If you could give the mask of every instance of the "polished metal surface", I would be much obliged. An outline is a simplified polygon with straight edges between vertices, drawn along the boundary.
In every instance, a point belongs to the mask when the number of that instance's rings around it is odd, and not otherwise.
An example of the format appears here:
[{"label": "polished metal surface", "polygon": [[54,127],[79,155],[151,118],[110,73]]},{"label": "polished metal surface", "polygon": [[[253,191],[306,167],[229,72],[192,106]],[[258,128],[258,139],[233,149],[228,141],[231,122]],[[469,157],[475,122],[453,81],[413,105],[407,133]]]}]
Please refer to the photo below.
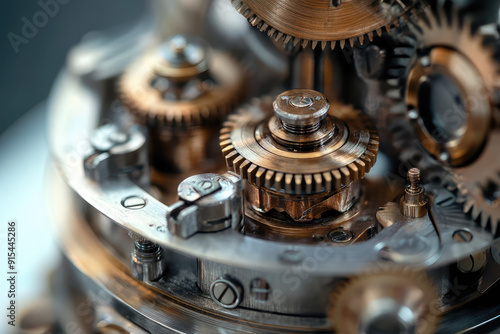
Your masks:
[{"label": "polished metal surface", "polygon": [[242,200],[242,181],[236,174],[228,173],[224,175],[208,174],[195,175],[183,181],[178,187],[179,201],[173,204],[169,209],[166,217],[168,230],[174,235],[183,238],[187,238],[198,232],[214,232],[223,230],[229,227],[236,229],[240,228],[243,215]]}]

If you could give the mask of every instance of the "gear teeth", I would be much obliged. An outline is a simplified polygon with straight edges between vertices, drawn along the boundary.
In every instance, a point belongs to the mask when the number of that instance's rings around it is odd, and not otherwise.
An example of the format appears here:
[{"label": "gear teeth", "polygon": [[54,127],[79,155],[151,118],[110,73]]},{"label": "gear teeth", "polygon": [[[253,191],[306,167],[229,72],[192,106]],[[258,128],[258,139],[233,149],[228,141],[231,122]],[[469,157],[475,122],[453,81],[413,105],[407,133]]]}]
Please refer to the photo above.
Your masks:
[{"label": "gear teeth", "polygon": [[[220,145],[222,149],[223,152],[226,152],[228,149],[231,150],[235,148],[231,145],[231,141],[232,140],[228,139],[220,143]],[[220,138],[223,137],[222,135]]]},{"label": "gear teeth", "polygon": [[[234,150],[225,150],[227,151],[222,153],[224,154],[225,152],[225,157],[228,167],[233,167],[233,160],[234,160],[238,157],[238,153]],[[229,153],[226,152],[230,151],[229,152]]]},{"label": "gear teeth", "polygon": [[158,92],[148,88],[154,74],[150,69],[156,59],[151,54],[147,54],[129,67],[118,81],[117,88],[120,101],[135,117],[138,122],[151,126],[160,125],[164,127],[187,127],[211,124],[223,119],[238,103],[244,91],[244,72],[234,59],[221,54],[214,53],[212,65],[217,64],[216,70],[212,72],[217,74],[217,69],[222,65],[233,69],[232,71],[239,74],[238,78],[233,78],[231,83],[221,79],[220,86],[212,91],[209,98],[200,103],[196,100],[189,102],[176,102],[163,100]]},{"label": "gear teeth", "polygon": [[259,167],[255,174],[255,184],[259,187],[263,186],[265,183],[266,168]]},{"label": "gear teeth", "polygon": [[359,44],[362,45],[364,44],[364,35],[362,35],[358,37]]},{"label": "gear teeth", "polygon": [[233,167],[234,171],[236,171],[240,169],[242,164],[244,163],[245,159],[243,157],[239,156],[233,161]]},{"label": "gear teeth", "polygon": [[325,191],[329,192],[333,190],[332,185],[333,182],[331,181],[333,180],[332,175],[330,172],[325,172],[322,174],[323,180],[324,178],[325,187]]},{"label": "gear teeth", "polygon": [[[421,308],[421,313],[416,321],[415,333],[428,334],[435,333],[439,320],[438,312],[435,308],[439,298],[438,289],[434,286],[433,282],[426,273],[409,266],[395,265],[380,265],[370,267],[357,275],[339,284],[330,296],[330,304],[332,307],[328,310],[329,316],[332,321],[335,332],[342,333],[352,333],[350,324],[346,326],[345,316],[346,312],[359,312],[360,309],[351,309],[353,304],[358,308],[363,307],[365,299],[373,298],[373,292],[385,291],[389,297],[394,294],[403,295],[409,295],[406,290],[415,289],[419,291],[419,295]],[[412,299],[408,301],[412,303],[417,300]]]},{"label": "gear teeth", "polygon": [[331,173],[333,177],[334,185],[335,185],[334,189],[337,189],[341,188],[342,184],[342,179],[343,177],[341,172],[339,171],[341,170],[335,170],[331,172]]},{"label": "gear teeth", "polygon": [[314,174],[296,174],[286,173],[274,170],[269,170],[244,158],[233,145],[232,136],[233,131],[254,118],[254,112],[261,112],[268,109],[262,107],[272,103],[266,99],[255,99],[250,107],[240,109],[237,114],[230,115],[222,128],[220,136],[220,145],[228,167],[243,178],[259,187],[265,187],[280,192],[292,194],[310,194],[334,191],[364,177],[376,160],[379,144],[379,138],[375,129],[368,117],[355,110],[350,106],[337,106],[337,114],[345,115],[346,119],[358,119],[370,137],[365,137],[367,141],[365,152],[351,163],[341,168]]},{"label": "gear teeth", "polygon": [[305,188],[305,192],[309,194],[312,193],[313,193],[313,176],[311,175],[304,175],[303,179]]},{"label": "gear teeth", "polygon": [[265,180],[265,187],[270,189],[271,188],[274,186],[274,178],[275,172],[273,171],[269,171],[266,173]]},{"label": "gear teeth", "polygon": [[258,166],[252,163],[249,168],[248,167],[247,174],[248,180],[252,183],[256,183],[256,175],[258,168]]},{"label": "gear teeth", "polygon": [[341,178],[341,183],[342,185],[346,185],[350,183],[352,180],[352,176],[347,166],[340,168]]},{"label": "gear teeth", "polygon": [[419,14],[419,7],[424,6],[417,1],[410,6],[405,6],[399,16],[392,19],[387,23],[377,28],[373,31],[369,31],[359,35],[346,37],[345,39],[341,39],[328,41],[329,40],[322,41],[304,38],[298,38],[280,31],[262,19],[251,9],[246,5],[244,0],[231,0],[232,6],[242,15],[246,18],[251,25],[278,41],[283,37],[283,43],[286,44],[292,41],[294,46],[300,45],[301,47],[306,48],[309,44],[313,50],[320,44],[322,49],[324,50],[329,42],[333,51],[338,40],[342,50],[345,46],[347,41],[352,48],[357,40],[362,46],[364,42],[365,34],[371,43],[375,32],[378,36],[382,36],[383,29],[390,33],[391,29],[391,25],[397,28],[401,25],[400,21],[405,22],[409,21],[412,16]]},{"label": "gear teeth", "polygon": [[322,179],[322,174],[315,174],[313,175],[314,179],[315,187],[314,191],[317,193],[321,192],[324,185],[323,178]]},{"label": "gear teeth", "polygon": [[494,236],[498,236],[498,221],[496,222],[491,222],[491,232]]},{"label": "gear teeth", "polygon": [[367,36],[370,42],[373,42],[373,36],[374,38],[373,34],[374,36],[373,32],[369,32],[368,34],[367,32]]},{"label": "gear teeth", "polygon": [[303,176],[299,174],[295,174],[293,180],[294,178],[295,186],[295,193],[297,193],[299,194],[303,192]]},{"label": "gear teeth", "polygon": [[[250,161],[246,160],[241,164],[239,172],[239,175],[244,179],[249,179],[248,172],[248,170],[251,165]],[[238,173],[238,171],[236,170],[233,171],[236,173]]]},{"label": "gear teeth", "polygon": [[275,187],[277,191],[281,191],[283,189],[284,175],[285,177],[284,173],[277,172],[275,178]]},{"label": "gear teeth", "polygon": [[291,192],[295,189],[292,189],[293,179],[293,174],[285,174],[285,191],[288,193],[293,193]]}]

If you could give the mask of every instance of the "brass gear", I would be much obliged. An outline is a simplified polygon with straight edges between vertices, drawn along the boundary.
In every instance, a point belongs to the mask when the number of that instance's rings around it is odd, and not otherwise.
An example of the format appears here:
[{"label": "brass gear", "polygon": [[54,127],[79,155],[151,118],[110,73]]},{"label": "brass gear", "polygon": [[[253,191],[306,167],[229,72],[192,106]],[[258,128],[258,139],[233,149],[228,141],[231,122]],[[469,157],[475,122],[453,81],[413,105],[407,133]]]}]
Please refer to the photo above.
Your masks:
[{"label": "brass gear", "polygon": [[[498,225],[500,221],[500,208],[498,193],[500,162],[494,146],[500,139],[498,128],[494,121],[498,114],[496,98],[498,93],[500,68],[493,49],[479,32],[472,33],[470,17],[461,17],[451,8],[447,13],[440,9],[436,15],[427,8],[424,15],[412,29],[415,39],[415,43],[409,38],[409,44],[401,46],[405,49],[397,63],[408,64],[408,68],[397,81],[406,84],[406,89],[400,96],[397,89],[390,90],[388,97],[398,100],[405,99],[404,109],[397,103],[389,113],[394,126],[395,144],[400,146],[400,150],[406,150],[411,147],[420,152],[421,161],[417,164],[431,166],[440,166],[445,174],[451,174],[458,190],[457,202],[462,203],[465,211],[481,226],[494,234],[498,233]],[[433,131],[439,134],[439,129],[428,125],[436,110],[431,110],[426,117],[420,109],[418,95],[422,88],[422,83],[436,73],[446,73],[459,88],[460,98],[463,102],[463,124],[450,137],[439,140],[432,135]],[[405,125],[404,114],[400,114],[406,108],[410,110],[407,115],[411,122],[410,126]],[[417,140],[409,139],[412,126],[417,135]],[[413,48],[417,48],[413,56],[413,61],[409,60],[408,53]],[[456,120],[461,114],[448,113],[449,119]],[[446,109],[455,112],[455,108],[442,108],[446,117]]]},{"label": "brass gear", "polygon": [[[458,14],[452,13],[450,21],[444,12],[435,15],[428,9],[426,17],[416,30],[420,54],[410,69],[406,86],[406,104],[409,110],[408,114],[418,139],[426,151],[445,166],[452,168],[470,164],[478,155],[487,140],[494,112],[494,103],[495,93],[498,88],[498,74],[500,70],[494,56],[494,49],[485,46],[482,35],[472,33],[471,21],[466,17],[461,25]],[[435,93],[437,86],[440,90],[440,96],[444,102],[448,96],[453,101],[445,106],[429,102]],[[427,91],[427,95],[421,95]]]},{"label": "brass gear", "polygon": [[[252,184],[285,194],[311,194],[338,190],[363,177],[375,163],[379,145],[377,132],[368,117],[350,106],[342,105],[335,105],[328,109],[328,116],[323,124],[328,124],[335,129],[335,134],[321,145],[321,149],[313,148],[302,152],[299,148],[282,147],[270,133],[268,124],[273,124],[273,106],[270,98],[256,99],[252,104],[244,107],[235,115],[231,115],[221,131],[220,142],[228,167]],[[317,134],[326,135],[327,131],[319,130]],[[294,90],[280,94],[292,94]]]},{"label": "brass gear", "polygon": [[[166,60],[165,53],[172,41],[180,36],[176,36],[159,47],[151,50],[127,69],[118,84],[118,90],[122,101],[141,122],[147,124],[157,124],[163,126],[177,126],[186,127],[210,124],[216,124],[232,111],[240,99],[244,88],[244,74],[242,69],[236,61],[226,54],[209,50],[202,42],[190,40],[185,41],[184,48],[199,48],[199,50],[189,51],[195,56],[186,56],[196,59],[187,59],[184,64]],[[195,80],[185,96],[167,98],[162,90],[166,87],[174,87],[181,81],[188,81],[191,79]],[[199,88],[199,94],[189,97],[190,92]],[[175,53],[175,49],[169,53]]]},{"label": "brass gear", "polygon": [[281,40],[285,43],[291,42],[295,45],[300,45],[305,48],[310,44],[313,49],[319,46],[324,50],[328,44],[333,51],[338,41],[342,49],[348,42],[352,47],[357,40],[362,45],[366,39],[372,42],[374,34],[381,35],[383,29],[390,31],[392,26],[398,27],[400,17],[407,21],[414,15],[418,15],[418,11],[424,1],[408,0],[397,1],[389,0],[371,0],[345,1],[334,7],[331,1],[319,0],[299,0],[295,1],[277,0],[231,0],[234,7],[255,27],[277,41]]},{"label": "brass gear", "polygon": [[374,330],[381,329],[377,326],[387,326],[383,332],[392,333],[417,333],[421,334],[434,333],[438,322],[438,302],[436,289],[428,278],[426,274],[408,267],[384,266],[350,279],[337,288],[330,298],[332,306],[329,311],[330,317],[336,330],[340,334],[368,333],[368,329]]}]

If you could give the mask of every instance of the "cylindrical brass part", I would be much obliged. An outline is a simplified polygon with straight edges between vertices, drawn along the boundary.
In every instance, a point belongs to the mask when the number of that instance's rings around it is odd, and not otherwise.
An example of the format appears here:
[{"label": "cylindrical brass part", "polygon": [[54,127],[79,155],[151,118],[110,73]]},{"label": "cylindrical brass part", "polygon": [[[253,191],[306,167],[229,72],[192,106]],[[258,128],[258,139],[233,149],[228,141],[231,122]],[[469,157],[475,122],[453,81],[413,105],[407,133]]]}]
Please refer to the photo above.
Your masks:
[{"label": "cylindrical brass part", "polygon": [[401,213],[407,217],[414,218],[419,218],[424,217],[427,213],[427,207],[428,199],[425,193],[424,187],[420,185],[420,170],[416,168],[412,168],[407,172],[407,177],[410,183],[405,189],[405,194],[401,198],[400,203],[400,207]]}]

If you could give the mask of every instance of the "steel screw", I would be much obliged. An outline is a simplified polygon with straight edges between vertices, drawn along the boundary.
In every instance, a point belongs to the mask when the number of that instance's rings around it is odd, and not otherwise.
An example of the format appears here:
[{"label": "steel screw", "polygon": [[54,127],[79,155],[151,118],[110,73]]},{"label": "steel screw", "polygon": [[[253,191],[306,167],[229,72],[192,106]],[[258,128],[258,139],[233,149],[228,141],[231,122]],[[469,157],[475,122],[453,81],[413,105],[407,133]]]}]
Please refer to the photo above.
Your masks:
[{"label": "steel screw", "polygon": [[261,278],[255,278],[257,279],[253,279],[250,283],[250,289],[252,297],[256,300],[260,301],[264,301],[268,300],[270,293],[271,290],[269,285],[267,281]]},{"label": "steel screw", "polygon": [[234,308],[238,306],[241,301],[241,288],[237,284],[230,281],[226,279],[220,278],[212,283],[210,290],[211,296],[214,301],[219,305],[226,308]]},{"label": "steel screw", "polygon": [[144,208],[146,205],[147,201],[143,198],[136,196],[131,196],[124,198],[121,202],[122,206],[128,209],[132,210],[136,210]]},{"label": "steel screw", "polygon": [[458,230],[453,233],[453,240],[455,240],[457,242],[469,242],[473,239],[473,235],[469,231],[462,229]]},{"label": "steel screw", "polygon": [[309,96],[301,95],[297,95],[299,96],[294,96],[290,101],[291,105],[292,105],[297,108],[303,108],[310,107],[313,103],[313,99]]},{"label": "steel screw", "polygon": [[332,231],[328,234],[328,238],[332,241],[336,243],[346,243],[352,240],[353,236],[352,232],[348,230],[340,229]]}]

